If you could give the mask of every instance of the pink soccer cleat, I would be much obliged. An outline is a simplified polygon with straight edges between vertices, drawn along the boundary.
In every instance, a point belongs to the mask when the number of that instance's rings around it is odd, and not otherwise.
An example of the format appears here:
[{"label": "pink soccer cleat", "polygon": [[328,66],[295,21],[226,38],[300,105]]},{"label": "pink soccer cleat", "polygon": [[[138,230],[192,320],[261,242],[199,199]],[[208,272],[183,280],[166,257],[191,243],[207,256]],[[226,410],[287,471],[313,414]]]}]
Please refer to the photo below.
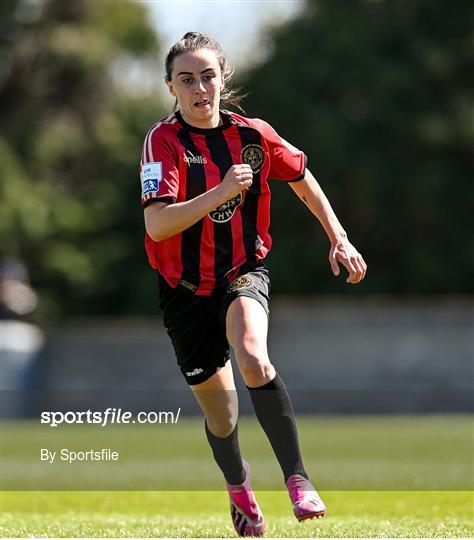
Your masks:
[{"label": "pink soccer cleat", "polygon": [[242,459],[246,476],[245,483],[238,485],[227,484],[227,488],[230,498],[230,508],[233,524],[237,534],[243,537],[247,536],[262,537],[265,531],[265,526],[264,517],[255,497],[254,493],[250,484],[250,473],[248,463]]},{"label": "pink soccer cleat", "polygon": [[326,507],[313,486],[309,480],[298,474],[294,474],[288,479],[286,483],[291,501],[293,505],[293,510],[296,518],[300,521],[317,517],[318,518],[323,517],[326,511]]}]

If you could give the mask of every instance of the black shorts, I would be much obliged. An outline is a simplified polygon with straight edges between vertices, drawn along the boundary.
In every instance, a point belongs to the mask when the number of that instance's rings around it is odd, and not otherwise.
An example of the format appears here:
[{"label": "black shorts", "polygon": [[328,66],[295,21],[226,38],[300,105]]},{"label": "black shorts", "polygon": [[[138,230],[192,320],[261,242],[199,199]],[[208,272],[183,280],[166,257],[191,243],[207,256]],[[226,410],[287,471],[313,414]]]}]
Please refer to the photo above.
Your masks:
[{"label": "black shorts", "polygon": [[210,296],[198,296],[184,289],[170,287],[161,275],[159,275],[159,293],[160,307],[163,311],[164,324],[172,342],[179,366],[188,384],[193,385],[204,382],[216,372],[218,367],[223,367],[230,358],[230,349],[226,334],[225,320],[228,307],[235,298],[244,296],[256,299],[269,315],[269,301],[270,281],[267,268],[260,262],[256,267],[253,263],[251,268],[243,266],[241,274],[226,287],[217,290]]}]

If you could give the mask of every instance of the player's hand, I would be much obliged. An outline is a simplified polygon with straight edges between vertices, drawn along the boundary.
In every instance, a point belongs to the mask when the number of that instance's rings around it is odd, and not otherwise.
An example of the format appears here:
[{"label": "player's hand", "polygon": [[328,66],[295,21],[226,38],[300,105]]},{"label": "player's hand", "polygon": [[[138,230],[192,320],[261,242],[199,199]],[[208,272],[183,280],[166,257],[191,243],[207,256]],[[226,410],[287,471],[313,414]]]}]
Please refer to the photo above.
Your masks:
[{"label": "player's hand", "polygon": [[237,164],[230,167],[221,183],[219,187],[223,195],[225,201],[226,201],[234,197],[244,189],[248,189],[252,185],[253,177],[253,173],[249,164]]},{"label": "player's hand", "polygon": [[356,284],[362,281],[366,275],[367,266],[362,256],[349,241],[348,239],[340,239],[331,245],[329,260],[332,270],[336,277],[340,274],[339,262],[346,268],[349,273],[348,277],[346,280],[347,283]]}]

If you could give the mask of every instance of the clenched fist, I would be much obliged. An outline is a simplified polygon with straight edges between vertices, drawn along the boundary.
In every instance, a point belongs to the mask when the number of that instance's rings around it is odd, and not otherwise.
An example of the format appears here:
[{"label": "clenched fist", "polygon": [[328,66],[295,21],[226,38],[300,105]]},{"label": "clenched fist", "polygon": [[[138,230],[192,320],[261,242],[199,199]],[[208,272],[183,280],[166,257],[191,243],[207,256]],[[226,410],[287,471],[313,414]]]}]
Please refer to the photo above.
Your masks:
[{"label": "clenched fist", "polygon": [[253,179],[253,173],[249,164],[236,164],[230,167],[220,185],[219,188],[225,198],[224,200],[228,200],[234,197],[244,189],[248,189],[252,185]]}]

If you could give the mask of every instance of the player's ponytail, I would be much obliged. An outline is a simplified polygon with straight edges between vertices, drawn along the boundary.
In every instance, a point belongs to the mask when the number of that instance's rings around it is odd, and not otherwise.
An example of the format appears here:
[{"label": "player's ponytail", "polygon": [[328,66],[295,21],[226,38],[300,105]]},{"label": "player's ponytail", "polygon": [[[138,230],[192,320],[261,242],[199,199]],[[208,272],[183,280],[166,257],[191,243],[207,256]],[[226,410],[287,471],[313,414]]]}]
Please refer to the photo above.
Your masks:
[{"label": "player's ponytail", "polygon": [[[195,32],[187,32],[183,37],[170,48],[165,60],[166,80],[171,81],[172,68],[174,59],[181,54],[194,51],[205,48],[214,51],[218,60],[224,79],[224,87],[221,92],[220,100],[222,104],[234,106],[243,111],[240,102],[249,94],[242,94],[240,89],[232,89],[232,76],[234,72],[233,68],[228,62],[225,52],[219,43],[213,39],[205,35]],[[175,104],[175,110],[177,107],[177,100]]]}]

